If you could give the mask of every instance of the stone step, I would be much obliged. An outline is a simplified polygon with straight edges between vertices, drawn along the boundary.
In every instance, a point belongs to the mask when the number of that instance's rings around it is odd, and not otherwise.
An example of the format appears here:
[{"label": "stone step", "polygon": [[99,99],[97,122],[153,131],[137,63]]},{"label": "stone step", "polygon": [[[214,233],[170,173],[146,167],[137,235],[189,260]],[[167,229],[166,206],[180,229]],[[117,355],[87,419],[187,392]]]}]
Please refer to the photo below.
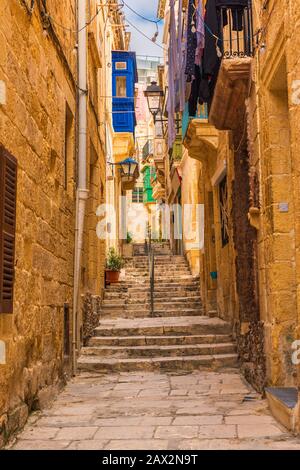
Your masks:
[{"label": "stone step", "polygon": [[[156,266],[188,266],[188,262],[183,258],[173,258],[171,255],[170,257],[166,256],[160,257],[159,256],[155,256],[154,260]],[[125,264],[132,266],[135,266],[148,267],[149,263],[149,258],[147,257],[143,259],[140,257],[137,259],[133,258]]]},{"label": "stone step", "polygon": [[[199,291],[175,291],[171,292],[167,291],[157,291],[157,288],[154,292],[155,296],[155,299],[165,299],[170,302],[171,300],[175,302],[180,301],[186,301],[191,300],[200,299]],[[130,298],[133,302],[135,301],[138,303],[146,301],[150,299],[150,288],[146,292],[144,288],[144,290],[138,291],[134,293],[134,296],[130,296],[126,293],[122,294],[124,299]],[[116,300],[120,300],[120,295],[118,292],[114,292],[104,291],[104,300],[109,300],[113,301]]]},{"label": "stone step", "polygon": [[156,318],[126,319],[122,318],[101,320],[99,325],[94,332],[94,336],[124,337],[133,336],[155,336],[170,335],[174,336],[201,335],[207,334],[211,335],[222,334],[231,334],[231,328],[229,324],[218,318],[210,318],[203,316],[189,316],[176,318],[172,317]]},{"label": "stone step", "polygon": [[[191,311],[193,316],[195,311],[201,315],[203,307],[201,302],[199,300],[194,302],[185,302],[177,303],[159,302],[154,299],[154,304],[155,312],[178,312],[179,314],[182,312]],[[150,301],[138,303],[137,302],[131,303],[121,304],[117,302],[107,301],[110,303],[105,303],[105,300],[102,307],[102,312],[106,313],[111,310],[117,310],[126,312],[139,313],[142,311],[146,312],[145,317],[150,309]]]},{"label": "stone step", "polygon": [[147,346],[178,345],[205,344],[219,343],[230,343],[232,339],[231,335],[213,335],[207,334],[205,335],[197,335],[175,336],[168,335],[162,336],[134,336],[116,337],[114,336],[110,337],[104,336],[100,337],[96,336],[89,340],[89,346],[138,346]]},{"label": "stone step", "polygon": [[[163,286],[168,287],[176,287],[195,286],[199,286],[199,279],[190,275],[178,278],[174,277],[166,279],[165,277],[161,279],[155,277],[156,284],[158,284],[157,287]],[[131,287],[136,287],[145,285],[149,284],[149,276],[147,279],[141,278],[143,279],[136,279],[132,281],[120,282],[112,284],[106,288],[112,290],[125,290]]]},{"label": "stone step", "polygon": [[[176,301],[169,302],[168,300],[162,301],[163,300],[158,300],[154,298],[154,303],[155,309],[159,311],[162,310],[192,310],[202,308],[202,304],[200,300],[190,301],[186,301],[174,302]],[[147,309],[150,308],[150,302],[143,302],[141,303],[134,302],[130,303],[125,303],[125,310],[138,310],[142,306]]]},{"label": "stone step", "polygon": [[[187,276],[183,277],[179,277],[181,278],[173,277],[167,280],[165,279],[167,278],[159,278],[155,277],[155,287],[166,287],[164,288],[173,287],[177,287],[181,288],[190,287],[196,286],[194,287],[199,287],[199,281],[194,279],[190,276]],[[149,278],[146,279],[140,278],[133,282],[127,282],[127,288],[134,287],[141,287],[149,285]]]},{"label": "stone step", "polygon": [[127,372],[140,370],[145,371],[158,371],[162,370],[167,371],[187,371],[203,369],[208,370],[217,370],[226,367],[237,367],[237,354],[217,354],[215,355],[185,356],[181,357],[163,357],[159,356],[151,358],[126,358],[122,359],[114,358],[100,358],[96,356],[86,356],[82,355],[78,360],[78,370],[104,372]]},{"label": "stone step", "polygon": [[[154,292],[154,302],[158,309],[163,308],[167,308],[171,306],[183,308],[192,308],[202,306],[202,302],[198,296],[181,297],[167,296],[157,296]],[[147,297],[145,296],[138,298],[131,298],[126,301],[125,306],[134,306],[132,305],[138,306],[142,305],[149,306],[150,304],[150,294],[148,294]]]},{"label": "stone step", "polygon": [[[189,268],[175,268],[175,267],[171,269],[167,268],[159,269],[155,266],[155,273],[159,276],[168,276],[172,274],[176,274],[178,276],[192,276],[190,271]],[[147,269],[126,268],[125,271],[126,278],[127,280],[127,276],[144,276],[149,275],[149,270]]]},{"label": "stone step", "polygon": [[[103,308],[101,316],[106,319],[111,318],[115,319],[120,318],[126,319],[151,318],[151,314],[150,309],[137,309],[131,310],[123,309],[117,308]],[[173,317],[183,317],[200,316],[204,314],[200,306],[199,308],[195,309],[162,310],[158,310],[155,308],[153,316],[158,318]]]},{"label": "stone step", "polygon": [[161,357],[174,357],[210,355],[223,354],[234,354],[236,351],[236,346],[232,343],[223,343],[217,344],[212,344],[176,345],[162,345],[157,348],[157,346],[90,346],[82,348],[81,353],[86,356],[95,356],[109,358],[115,357],[121,359],[126,358],[155,357],[158,355]]},{"label": "stone step", "polygon": [[[174,295],[177,294],[190,295],[190,293],[198,293],[199,297],[200,295],[200,289],[198,284],[189,286],[179,286],[173,285],[171,286],[167,289],[159,285],[155,285],[154,288],[154,292],[157,293]],[[148,292],[150,291],[150,287],[144,286],[137,286],[133,287],[129,287],[127,291],[131,294],[138,294]],[[109,291],[113,292],[113,289]]]}]

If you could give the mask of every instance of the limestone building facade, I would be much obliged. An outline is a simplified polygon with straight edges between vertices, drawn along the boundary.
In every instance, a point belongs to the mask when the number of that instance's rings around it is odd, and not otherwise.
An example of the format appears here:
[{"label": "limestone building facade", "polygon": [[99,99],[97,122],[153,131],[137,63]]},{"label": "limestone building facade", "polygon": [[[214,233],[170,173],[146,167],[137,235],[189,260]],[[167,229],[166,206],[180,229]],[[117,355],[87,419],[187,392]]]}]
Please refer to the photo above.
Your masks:
[{"label": "limestone building facade", "polygon": [[[14,432],[23,426],[30,410],[40,408],[71,373],[71,357],[73,332],[72,323],[74,287],[74,256],[76,193],[78,177],[78,106],[77,33],[78,25],[77,2],[73,0],[47,2],[43,0],[2,0],[0,7],[0,178],[0,283],[0,446]],[[113,47],[121,49],[129,45],[116,4],[99,7],[96,0],[87,1],[86,21],[87,59],[87,163],[88,197],[84,220],[83,251],[81,259],[79,297],[88,294],[100,296],[104,286],[105,240],[99,240],[96,234],[96,208],[106,200],[106,157],[107,141],[112,138],[111,114],[107,97],[111,97],[111,51]],[[83,334],[80,302],[75,322],[76,328],[76,350],[80,349]]]},{"label": "limestone building facade", "polygon": [[[241,368],[249,382],[263,393],[269,386],[285,390],[292,389],[295,397],[300,390],[298,357],[296,353],[299,341],[299,156],[297,151],[299,128],[299,54],[296,46],[299,40],[297,26],[299,19],[299,1],[287,0],[284,9],[281,0],[245,2],[244,28],[248,28],[242,44],[238,38],[239,28],[230,32],[228,28],[235,22],[224,25],[218,53],[223,53],[206,116],[198,105],[196,115],[190,115],[187,108],[182,115],[183,144],[184,148],[179,168],[182,204],[196,202],[204,205],[204,247],[194,250],[192,258],[187,244],[183,240],[183,248],[194,273],[200,275],[201,293],[207,315],[216,315],[231,322],[238,349]],[[299,398],[293,409],[294,415],[287,426],[299,432]],[[160,1],[157,15],[168,19],[169,2]]]}]

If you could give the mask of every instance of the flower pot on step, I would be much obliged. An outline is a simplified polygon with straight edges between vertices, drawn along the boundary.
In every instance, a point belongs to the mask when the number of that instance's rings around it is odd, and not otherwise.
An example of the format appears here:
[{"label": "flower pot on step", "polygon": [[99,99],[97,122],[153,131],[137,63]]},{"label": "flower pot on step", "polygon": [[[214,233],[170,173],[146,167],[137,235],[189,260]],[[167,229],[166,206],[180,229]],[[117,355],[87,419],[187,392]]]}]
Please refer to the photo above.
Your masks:
[{"label": "flower pot on step", "polygon": [[105,270],[106,283],[108,284],[115,283],[119,282],[120,272],[121,271]]}]

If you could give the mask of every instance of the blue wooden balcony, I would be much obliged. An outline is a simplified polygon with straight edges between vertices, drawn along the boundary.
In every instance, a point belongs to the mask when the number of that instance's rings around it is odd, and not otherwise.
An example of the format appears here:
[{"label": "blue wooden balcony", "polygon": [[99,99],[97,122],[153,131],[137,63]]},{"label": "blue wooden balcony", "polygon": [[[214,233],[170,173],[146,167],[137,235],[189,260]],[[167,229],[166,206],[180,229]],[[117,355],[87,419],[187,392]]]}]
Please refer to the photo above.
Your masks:
[{"label": "blue wooden balcony", "polygon": [[112,74],[112,89],[113,97],[112,101],[113,121],[114,132],[123,132],[134,133],[136,124],[135,105],[135,84],[138,80],[136,60],[136,56],[135,53],[126,51],[112,51],[112,65],[113,69]]}]

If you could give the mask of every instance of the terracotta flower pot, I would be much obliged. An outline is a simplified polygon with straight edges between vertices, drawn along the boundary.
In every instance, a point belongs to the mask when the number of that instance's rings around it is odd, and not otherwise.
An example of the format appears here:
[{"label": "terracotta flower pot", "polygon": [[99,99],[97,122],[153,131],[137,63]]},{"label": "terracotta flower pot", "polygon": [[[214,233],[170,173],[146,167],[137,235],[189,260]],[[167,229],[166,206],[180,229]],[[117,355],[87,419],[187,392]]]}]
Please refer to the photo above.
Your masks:
[{"label": "terracotta flower pot", "polygon": [[118,271],[106,270],[105,272],[106,278],[106,282],[109,283],[117,283],[119,280],[120,275],[120,271]]}]

